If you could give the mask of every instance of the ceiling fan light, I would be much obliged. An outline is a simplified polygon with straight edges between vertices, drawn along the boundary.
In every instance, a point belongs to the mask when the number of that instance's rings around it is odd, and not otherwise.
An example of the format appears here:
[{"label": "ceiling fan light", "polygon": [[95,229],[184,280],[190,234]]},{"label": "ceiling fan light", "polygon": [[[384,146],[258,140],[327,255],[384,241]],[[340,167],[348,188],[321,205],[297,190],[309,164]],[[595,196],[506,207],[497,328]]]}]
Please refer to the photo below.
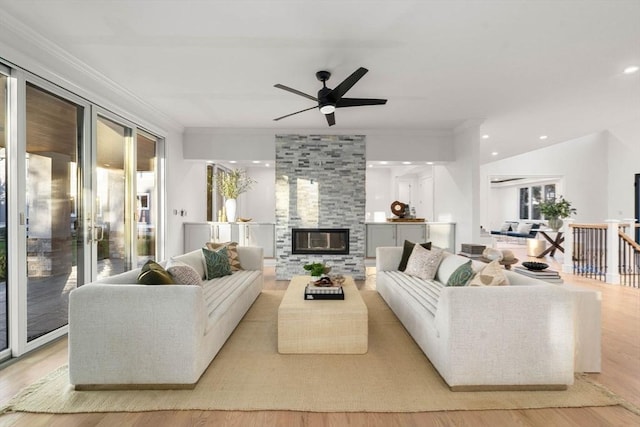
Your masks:
[{"label": "ceiling fan light", "polygon": [[320,107],[320,112],[326,115],[327,115],[335,112],[335,105],[328,104]]}]

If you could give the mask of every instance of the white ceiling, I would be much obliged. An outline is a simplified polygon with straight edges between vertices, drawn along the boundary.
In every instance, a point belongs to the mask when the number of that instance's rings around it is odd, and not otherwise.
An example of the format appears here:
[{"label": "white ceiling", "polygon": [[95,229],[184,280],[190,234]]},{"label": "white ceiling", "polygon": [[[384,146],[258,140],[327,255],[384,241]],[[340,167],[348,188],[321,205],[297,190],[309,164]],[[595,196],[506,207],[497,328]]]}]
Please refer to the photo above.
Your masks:
[{"label": "white ceiling", "polygon": [[[500,158],[635,121],[640,124],[640,73],[625,75],[621,70],[630,65],[640,65],[640,0],[579,1],[401,0],[386,1],[310,0],[281,1],[99,0],[0,0],[0,9],[186,127],[228,127],[316,129],[327,125],[319,111],[313,110],[274,123],[273,118],[314,105],[312,101],[273,87],[277,82],[314,95],[321,86],[314,73],[322,69],[334,73],[327,86],[333,87],[362,65],[370,70],[346,96],[388,98],[388,105],[339,109],[336,113],[337,124],[330,129],[451,129],[469,120],[483,120],[482,131],[491,137],[483,142],[482,158],[489,161],[491,151],[498,151]],[[537,139],[542,134],[550,136],[545,142]]]}]

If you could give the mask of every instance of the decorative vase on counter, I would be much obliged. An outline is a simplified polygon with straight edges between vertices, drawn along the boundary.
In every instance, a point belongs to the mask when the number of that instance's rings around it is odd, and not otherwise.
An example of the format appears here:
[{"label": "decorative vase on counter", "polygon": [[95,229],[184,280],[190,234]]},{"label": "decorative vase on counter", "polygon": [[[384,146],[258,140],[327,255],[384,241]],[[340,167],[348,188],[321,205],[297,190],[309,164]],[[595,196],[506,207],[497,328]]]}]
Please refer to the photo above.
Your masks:
[{"label": "decorative vase on counter", "polygon": [[559,218],[549,218],[548,221],[548,225],[552,230],[556,232],[559,231],[563,224],[563,220]]},{"label": "decorative vase on counter", "polygon": [[236,220],[236,199],[230,198],[232,199],[226,199],[225,204],[225,206],[227,221],[231,222],[235,222]]}]

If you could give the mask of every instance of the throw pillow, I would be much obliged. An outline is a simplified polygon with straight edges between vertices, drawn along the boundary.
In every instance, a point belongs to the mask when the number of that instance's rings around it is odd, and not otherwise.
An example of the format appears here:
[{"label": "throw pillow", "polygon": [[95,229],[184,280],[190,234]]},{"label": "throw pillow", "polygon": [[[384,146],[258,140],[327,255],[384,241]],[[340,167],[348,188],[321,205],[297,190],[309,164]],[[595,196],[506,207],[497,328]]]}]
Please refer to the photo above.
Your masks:
[{"label": "throw pillow", "polygon": [[207,242],[206,245],[207,249],[213,250],[217,250],[223,247],[227,248],[230,266],[232,271],[236,271],[243,270],[242,266],[241,266],[237,250],[238,244],[237,242],[227,242],[223,243]]},{"label": "throw pillow", "polygon": [[500,230],[501,232],[505,232],[512,231],[511,227],[511,223],[507,223],[505,222],[502,226]]},{"label": "throw pillow", "polygon": [[414,249],[407,263],[405,273],[409,275],[418,277],[425,280],[433,280],[443,256],[443,249],[435,249],[431,251],[424,248],[420,245],[415,245]]},{"label": "throw pillow", "polygon": [[210,279],[221,277],[232,274],[226,247],[222,247],[216,251],[205,248],[202,248],[202,252],[204,257],[206,268],[206,276],[207,280],[212,280]]},{"label": "throw pillow", "polygon": [[174,258],[172,258],[167,262],[166,269],[169,273],[174,278],[176,282],[180,284],[191,285],[202,285],[202,281],[200,275],[194,268],[187,264],[177,260]]},{"label": "throw pillow", "polygon": [[490,263],[474,276],[468,286],[496,286],[509,285],[509,282],[499,261],[495,260]]},{"label": "throw pillow", "polygon": [[[398,271],[405,271],[407,264],[409,258],[416,244],[407,240],[404,241],[403,251],[400,263],[398,267]],[[424,249],[431,250],[431,242],[426,242],[418,244],[424,248]]]},{"label": "throw pillow", "polygon": [[517,233],[522,234],[529,234],[531,230],[532,224],[522,223],[520,223],[517,228]]},{"label": "throw pillow", "polygon": [[473,278],[475,273],[472,267],[472,262],[471,260],[458,267],[450,276],[445,286],[466,286]]},{"label": "throw pillow", "polygon": [[138,276],[138,283],[148,285],[156,285],[173,284],[175,283],[171,275],[159,264],[152,260],[148,260],[143,266]]}]

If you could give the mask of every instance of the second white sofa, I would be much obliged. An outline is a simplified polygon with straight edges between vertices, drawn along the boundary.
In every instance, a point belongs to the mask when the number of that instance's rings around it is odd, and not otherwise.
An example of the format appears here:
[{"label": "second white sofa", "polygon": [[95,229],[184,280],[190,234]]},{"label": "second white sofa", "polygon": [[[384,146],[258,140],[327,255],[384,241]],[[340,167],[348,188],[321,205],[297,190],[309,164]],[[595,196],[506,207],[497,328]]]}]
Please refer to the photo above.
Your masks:
[{"label": "second white sofa", "polygon": [[[574,382],[574,312],[572,295],[561,287],[505,270],[511,284],[506,286],[469,287],[448,287],[444,285],[457,267],[470,260],[447,252],[439,266],[435,280],[427,281],[397,270],[403,251],[403,247],[378,247],[376,253],[376,285],[378,291],[452,390],[499,389],[563,389]],[[478,263],[476,269],[485,264]]]}]

